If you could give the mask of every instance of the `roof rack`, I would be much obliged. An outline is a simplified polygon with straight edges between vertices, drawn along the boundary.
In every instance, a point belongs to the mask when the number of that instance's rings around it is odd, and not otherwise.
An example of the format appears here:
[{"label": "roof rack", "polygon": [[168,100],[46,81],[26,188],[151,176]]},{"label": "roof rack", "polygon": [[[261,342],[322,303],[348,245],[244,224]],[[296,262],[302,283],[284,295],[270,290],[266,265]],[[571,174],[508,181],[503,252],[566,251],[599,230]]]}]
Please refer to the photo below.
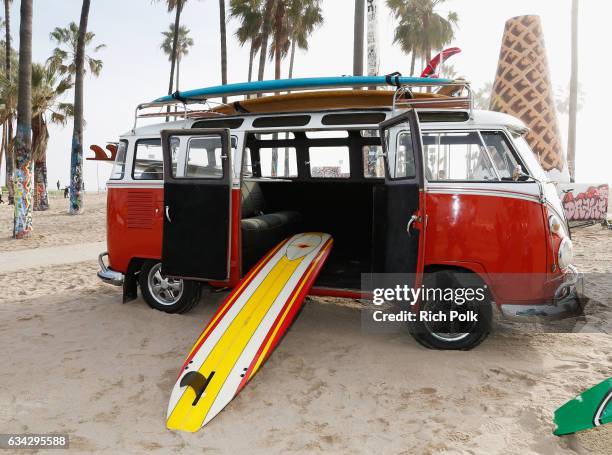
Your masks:
[{"label": "roof rack", "polygon": [[[385,76],[348,76],[270,80],[222,85],[179,92],[158,98],[152,102],[139,104],[135,109],[134,130],[139,118],[165,117],[167,122],[170,118],[182,117],[186,127],[187,119],[193,117],[220,116],[225,114],[214,110],[227,105],[222,103],[211,103],[211,99],[217,98],[255,95],[260,96],[266,93],[277,95],[283,92],[316,91],[335,89],[353,89],[387,87],[395,89],[391,106],[394,111],[402,107],[437,104],[442,107],[468,109],[471,117],[474,108],[473,95],[469,82],[462,79],[457,80],[432,78],[404,77],[396,73]],[[432,97],[414,96],[415,89],[433,89]],[[194,104],[204,105],[204,109],[191,110],[187,107]],[[158,112],[141,114],[142,109],[158,108]],[[174,113],[170,107],[175,107]],[[211,108],[211,104],[217,105]]]},{"label": "roof rack", "polygon": [[[214,111],[209,102],[198,101],[189,103],[177,100],[163,102],[156,102],[142,103],[136,106],[132,131],[137,128],[138,119],[149,118],[166,118],[166,122],[171,119],[183,118],[184,126],[187,127],[187,120],[194,117],[219,116],[224,115]],[[193,110],[187,107],[194,104],[201,104],[206,105],[204,109]],[[156,112],[141,113],[141,110],[158,108]]]}]

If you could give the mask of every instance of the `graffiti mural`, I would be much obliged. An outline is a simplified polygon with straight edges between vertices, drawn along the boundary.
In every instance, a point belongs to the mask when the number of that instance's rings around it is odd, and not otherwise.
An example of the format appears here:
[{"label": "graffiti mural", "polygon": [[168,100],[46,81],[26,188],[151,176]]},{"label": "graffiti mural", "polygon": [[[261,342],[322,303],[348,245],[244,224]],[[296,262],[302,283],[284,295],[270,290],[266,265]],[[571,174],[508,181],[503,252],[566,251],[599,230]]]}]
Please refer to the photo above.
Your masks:
[{"label": "graffiti mural", "polygon": [[49,203],[47,187],[47,172],[46,159],[44,159],[35,162],[34,185],[34,211],[43,211],[49,209]]},{"label": "graffiti mural", "polygon": [[26,125],[18,124],[15,140],[14,158],[15,162],[13,173],[14,197],[15,212],[14,237],[19,239],[29,237],[32,231],[32,216],[33,196],[32,189],[33,161],[31,155],[31,130],[30,125]]},{"label": "graffiti mural", "polygon": [[311,169],[311,176],[314,178],[346,178],[347,174],[342,172],[341,168],[338,166],[313,166]]},{"label": "graffiti mural", "polygon": [[592,186],[582,185],[582,188],[576,185],[572,188],[563,190],[562,200],[564,211],[568,221],[587,221],[591,220],[598,221],[606,219],[607,215],[609,194],[609,188],[607,184],[603,184],[598,186]]},{"label": "graffiti mural", "polygon": [[83,196],[82,192],[83,188],[83,184],[82,167],[83,169],[82,158],[83,153],[82,146],[82,138],[77,134],[73,134],[73,137],[71,153],[71,169],[70,192],[70,206],[69,213],[73,214],[77,214],[82,211],[83,201]]}]

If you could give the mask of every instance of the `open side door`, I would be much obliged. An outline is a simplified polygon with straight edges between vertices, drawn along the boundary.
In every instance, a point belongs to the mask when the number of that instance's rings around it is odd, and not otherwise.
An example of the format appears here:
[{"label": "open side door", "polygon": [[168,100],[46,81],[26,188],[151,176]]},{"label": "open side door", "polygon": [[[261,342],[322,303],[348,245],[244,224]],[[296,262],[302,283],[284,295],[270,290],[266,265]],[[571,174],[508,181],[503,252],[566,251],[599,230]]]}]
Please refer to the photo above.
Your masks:
[{"label": "open side door", "polygon": [[162,255],[162,272],[170,276],[202,280],[226,281],[229,276],[230,248],[231,182],[230,131],[226,129],[183,129],[161,131],[164,160],[164,221]]},{"label": "open side door", "polygon": [[424,173],[421,134],[417,115],[413,109],[380,123],[380,133],[385,160],[386,169],[385,184],[376,188],[374,196],[374,273],[416,274],[417,282],[412,284],[418,286],[424,265],[425,225]]}]

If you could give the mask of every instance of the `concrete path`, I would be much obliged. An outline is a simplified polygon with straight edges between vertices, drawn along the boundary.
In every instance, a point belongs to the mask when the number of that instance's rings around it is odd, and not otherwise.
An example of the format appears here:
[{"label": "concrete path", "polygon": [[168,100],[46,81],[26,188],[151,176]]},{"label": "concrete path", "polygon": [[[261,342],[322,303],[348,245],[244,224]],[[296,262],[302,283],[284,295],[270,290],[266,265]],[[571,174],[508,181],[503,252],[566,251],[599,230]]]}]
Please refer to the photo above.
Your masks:
[{"label": "concrete path", "polygon": [[93,242],[70,245],[65,245],[53,247],[30,249],[6,252],[0,252],[0,274],[25,269],[48,266],[81,262],[89,260],[96,260],[98,256],[101,252],[106,250],[106,242]]}]

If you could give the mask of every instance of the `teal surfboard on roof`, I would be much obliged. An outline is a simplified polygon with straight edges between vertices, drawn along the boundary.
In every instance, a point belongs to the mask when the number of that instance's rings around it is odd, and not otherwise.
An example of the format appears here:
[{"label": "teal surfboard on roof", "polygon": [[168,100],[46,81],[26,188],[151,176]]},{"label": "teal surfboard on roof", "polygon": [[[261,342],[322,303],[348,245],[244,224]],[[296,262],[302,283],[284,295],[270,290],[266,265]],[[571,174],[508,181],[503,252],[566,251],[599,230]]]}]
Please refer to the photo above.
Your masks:
[{"label": "teal surfboard on roof", "polygon": [[177,92],[173,94],[158,98],[153,102],[169,102],[174,100],[193,101],[200,101],[216,97],[270,92],[279,91],[336,88],[344,88],[374,86],[392,86],[404,85],[423,86],[437,86],[451,84],[456,81],[449,79],[410,77],[405,77],[397,75],[390,75],[386,76],[355,76],[321,77],[289,79],[269,80],[228,84]]}]

